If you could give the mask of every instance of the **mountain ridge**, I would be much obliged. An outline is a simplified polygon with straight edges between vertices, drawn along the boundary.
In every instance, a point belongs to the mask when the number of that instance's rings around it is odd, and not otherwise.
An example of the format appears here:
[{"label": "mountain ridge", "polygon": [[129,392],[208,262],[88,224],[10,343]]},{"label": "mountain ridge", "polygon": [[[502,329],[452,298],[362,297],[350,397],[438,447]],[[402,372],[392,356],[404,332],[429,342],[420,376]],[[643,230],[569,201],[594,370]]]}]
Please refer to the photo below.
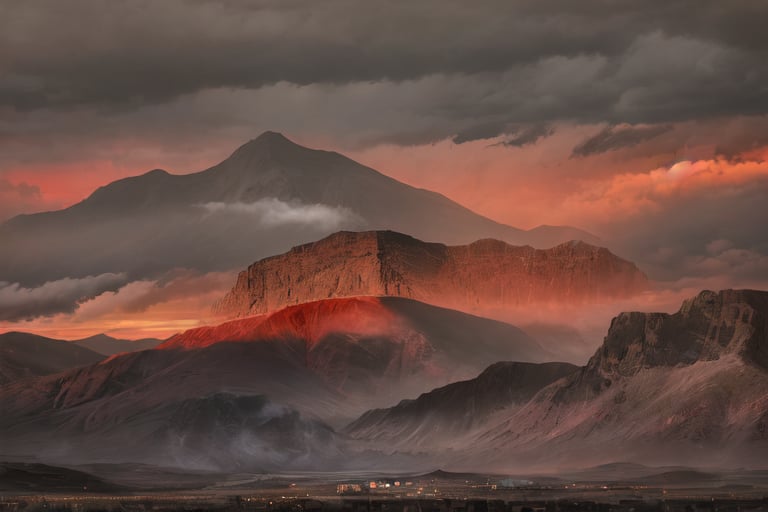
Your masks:
[{"label": "mountain ridge", "polygon": [[71,341],[78,346],[84,347],[106,356],[111,356],[120,353],[151,349],[162,343],[162,340],[151,338],[138,339],[134,340],[115,338],[104,333],[100,333],[84,338]]},{"label": "mountain ridge", "polygon": [[[365,298],[329,299],[256,318],[235,321],[217,333],[217,327],[193,329],[168,340],[163,347],[113,356],[96,364],[26,382],[0,386],[0,437],[9,440],[7,452],[44,453],[54,460],[90,462],[115,460],[183,465],[203,460],[216,467],[285,468],[301,463],[305,469],[335,458],[338,450],[326,450],[340,439],[329,427],[339,427],[372,406],[384,406],[402,398],[459,379],[471,377],[496,360],[513,358],[540,361],[549,357],[527,334],[511,325],[400,298]],[[118,442],[130,435],[140,449]],[[51,423],[57,425],[57,438],[49,436]]]},{"label": "mountain ridge", "polygon": [[463,246],[449,246],[439,243],[422,241],[409,235],[387,230],[358,232],[340,231],[318,241],[297,246],[285,253],[260,260],[239,273],[233,289],[213,306],[214,312],[234,317],[241,317],[269,312],[285,306],[324,298],[364,295],[406,297],[441,306],[465,311],[512,308],[553,302],[572,305],[629,296],[644,290],[648,285],[647,278],[635,265],[612,254],[609,250],[578,241],[570,241],[548,249],[535,249],[529,246],[514,246],[495,239],[481,239]]},{"label": "mountain ridge", "polygon": [[[267,133],[238,148],[227,159],[207,169],[189,174],[173,174],[157,169],[139,176],[124,178],[98,188],[84,200],[62,210],[17,216],[0,225],[0,243],[15,246],[15,251],[0,253],[0,279],[33,287],[52,280],[108,273],[126,273],[132,278],[153,277],[177,267],[203,271],[230,270],[342,229],[392,229],[408,232],[421,238],[461,244],[485,236],[544,247],[578,236],[595,241],[594,235],[572,228],[521,230],[483,217],[437,193],[412,187],[337,153],[305,148],[276,133]],[[279,223],[267,222],[275,205],[293,214],[277,218]],[[321,221],[305,212],[311,206],[322,214]],[[224,206],[213,211],[209,204]]]},{"label": "mountain ridge", "polygon": [[[385,309],[398,314],[400,324],[383,315],[386,332],[350,326],[348,333],[311,327],[331,309],[294,307],[277,316],[288,330],[269,328],[270,338],[221,336],[211,344],[198,329],[187,333],[189,341],[202,340],[203,345],[169,343],[167,347],[115,356],[94,365],[0,385],[0,433],[18,455],[46,452],[51,460],[89,461],[114,460],[177,464],[202,463],[215,468],[326,468],[374,455],[381,464],[410,458],[448,469],[509,472],[517,469],[578,468],[624,460],[645,464],[731,467],[762,464],[768,455],[768,369],[762,364],[768,339],[768,292],[745,290],[702,291],[671,314],[630,312],[617,315],[596,355],[581,369],[568,364],[494,363],[517,342],[517,329],[403,298],[325,299],[324,304],[358,304],[349,310],[357,316],[369,306],[377,319]],[[468,362],[477,370],[465,377],[434,373],[434,369],[454,370]],[[130,431],[143,448],[127,453],[119,442]],[[342,418],[348,425],[342,433],[333,430]],[[50,424],[57,425],[57,438],[49,436]],[[423,380],[411,386],[414,374]],[[253,318],[233,322],[247,325]]]},{"label": "mountain ridge", "polygon": [[[677,313],[620,313],[613,321],[603,344],[586,365],[541,389],[524,404],[503,407],[489,416],[481,429],[469,428],[440,437],[430,421],[446,403],[419,409],[418,416],[427,418],[421,431],[412,427],[414,414],[407,416],[408,402],[383,412],[368,412],[346,428],[361,443],[405,453],[431,453],[441,463],[458,468],[496,468],[500,470],[524,467],[575,467],[621,460],[670,466],[682,460],[697,466],[739,466],[761,463],[768,455],[768,370],[762,362],[768,341],[768,292],[751,290],[704,291],[685,301]],[[408,427],[409,437],[396,437]],[[451,449],[450,458],[438,454]]]},{"label": "mountain ridge", "polygon": [[[411,441],[419,449],[427,449],[433,443],[452,435],[459,435],[482,426],[496,411],[527,402],[542,388],[576,371],[578,367],[568,363],[549,362],[542,363],[498,362],[488,367],[475,378],[452,383],[420,395],[414,399],[405,399],[393,407],[368,411],[344,428],[344,432],[356,437],[366,437],[371,431],[375,441],[384,442],[390,446],[407,446]],[[387,428],[382,433],[381,424],[386,424]]]},{"label": "mountain ridge", "polygon": [[69,342],[18,331],[10,331],[0,335],[0,381],[0,385],[26,378],[43,376],[57,373],[77,367],[96,363],[104,359],[104,355],[84,347],[77,346]]}]

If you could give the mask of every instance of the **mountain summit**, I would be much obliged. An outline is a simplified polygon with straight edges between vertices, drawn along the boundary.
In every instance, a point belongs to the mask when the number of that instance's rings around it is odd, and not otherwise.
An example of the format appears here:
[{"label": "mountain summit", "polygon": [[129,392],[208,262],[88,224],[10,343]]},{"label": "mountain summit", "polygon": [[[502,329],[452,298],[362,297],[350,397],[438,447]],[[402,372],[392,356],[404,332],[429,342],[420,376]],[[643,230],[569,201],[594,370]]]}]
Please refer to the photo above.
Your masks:
[{"label": "mountain summit", "polygon": [[594,241],[594,236],[574,228],[546,226],[527,231],[504,225],[479,215],[437,193],[409,186],[337,153],[302,147],[276,132],[266,132],[237,149],[225,161],[199,173],[176,175],[159,170],[119,180],[100,188],[80,203],[59,211],[18,216],[0,225],[0,246],[14,247],[13,251],[0,251],[0,281],[16,282],[33,287],[47,281],[105,273],[127,273],[132,279],[153,276],[168,270],[183,267],[202,271],[227,270],[247,265],[255,258],[267,257],[342,229],[392,229],[424,239],[456,244],[489,237],[520,245],[549,247],[575,238]]}]

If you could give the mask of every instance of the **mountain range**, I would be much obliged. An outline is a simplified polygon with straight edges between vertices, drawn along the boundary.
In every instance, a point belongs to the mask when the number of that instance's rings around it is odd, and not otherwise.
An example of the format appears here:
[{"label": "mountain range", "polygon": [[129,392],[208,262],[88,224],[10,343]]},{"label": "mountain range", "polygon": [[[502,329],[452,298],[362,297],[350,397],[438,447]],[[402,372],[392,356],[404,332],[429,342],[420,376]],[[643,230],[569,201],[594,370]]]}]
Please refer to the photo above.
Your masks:
[{"label": "mountain range", "polygon": [[689,465],[731,467],[762,464],[768,453],[768,291],[728,290],[706,291],[685,302],[677,313],[622,313],[613,320],[602,345],[584,367],[551,361],[528,336],[511,326],[401,298],[362,297],[317,301],[176,335],[154,349],[114,356],[98,363],[52,375],[23,379],[0,386],[0,435],[5,441],[4,454],[45,453],[46,462],[138,462],[221,471],[294,469],[395,468],[407,464],[504,471],[515,469],[576,468],[622,460],[668,466],[684,458]]},{"label": "mountain range", "polygon": [[272,311],[288,305],[332,297],[344,297],[365,295],[405,297],[464,311],[506,310],[550,303],[568,307],[632,296],[648,288],[648,279],[635,265],[612,254],[609,250],[578,241],[572,241],[547,249],[513,246],[499,240],[483,239],[464,246],[448,246],[438,243],[427,243],[407,235],[391,231],[339,232],[319,241],[295,247],[286,253],[258,261],[239,274],[233,289],[214,306],[215,311],[234,317],[242,317]]},{"label": "mountain range", "polygon": [[[457,471],[580,468],[621,460],[656,465],[741,466],[762,464],[768,455],[768,292],[745,290],[705,291],[685,302],[676,314],[626,312],[614,317],[602,344],[583,367],[558,361],[596,345],[556,323],[583,305],[607,304],[647,291],[651,284],[636,265],[597,245],[594,236],[570,227],[545,227],[524,231],[486,219],[440,195],[403,184],[336,153],[304,148],[273,132],[265,132],[212,169],[179,176],[160,170],[110,183],[76,205],[60,211],[20,216],[0,225],[0,244],[14,249],[0,252],[0,284],[36,299],[50,295],[58,307],[64,300],[55,281],[106,275],[114,286],[183,269],[205,272],[246,268],[213,309],[231,321],[192,329],[163,340],[123,340],[100,334],[71,343],[14,331],[0,336],[0,456],[25,457],[37,454],[41,462],[65,465],[124,462],[223,472],[443,467]],[[531,315],[531,335],[513,325],[482,317],[515,310]],[[73,308],[104,290],[88,287],[71,304]],[[35,305],[23,303],[10,316],[29,318]],[[37,468],[12,467],[22,482]],[[37,294],[24,289],[50,283]]]},{"label": "mountain range", "polygon": [[159,345],[163,341],[155,338],[147,338],[134,340],[117,338],[101,333],[86,338],[75,340],[71,342],[78,346],[86,348],[103,355],[109,356],[125,352],[131,352],[150,349]]},{"label": "mountain range", "polygon": [[455,437],[463,437],[466,433],[482,427],[490,416],[511,406],[525,404],[542,388],[576,371],[579,367],[566,363],[541,363],[499,362],[490,366],[475,378],[450,384],[423,394],[412,400],[404,400],[394,407],[368,411],[345,428],[345,432],[356,438],[386,444],[390,449],[424,451],[447,448]]},{"label": "mountain range", "polygon": [[267,257],[342,229],[394,229],[423,239],[466,244],[480,238],[496,238],[517,245],[549,247],[575,238],[595,243],[595,236],[571,227],[542,226],[528,231],[504,225],[474,213],[440,194],[406,185],[337,153],[305,148],[274,132],[266,132],[241,147],[221,163],[198,173],[175,175],[158,168],[143,175],[122,179],[101,187],[81,202],[63,210],[18,216],[0,225],[0,245],[15,249],[0,252],[0,280],[32,287],[48,281],[109,273],[126,274],[129,279],[154,276],[177,267],[209,272],[243,267],[257,258]]},{"label": "mountain range", "polygon": [[84,347],[62,340],[56,340],[28,333],[18,332],[9,332],[0,335],[0,385],[30,377],[42,376],[56,373],[69,369],[96,363],[104,359],[104,355]]},{"label": "mountain range", "polygon": [[133,340],[117,339],[102,333],[83,339],[71,341],[55,339],[28,333],[12,331],[0,335],[0,385],[28,377],[33,377],[54,374],[66,370],[96,363],[112,355],[125,352],[131,352],[150,349],[160,344],[161,340],[153,339]]},{"label": "mountain range", "polygon": [[581,467],[618,460],[664,464],[679,462],[702,466],[761,466],[768,454],[768,292],[745,290],[727,290],[719,292],[706,291],[685,302],[677,313],[622,313],[613,320],[604,342],[587,365],[534,393],[529,400],[502,399],[494,408],[480,409],[475,419],[459,431],[444,432],[444,411],[453,403],[478,397],[474,390],[482,387],[484,394],[503,394],[506,380],[488,390],[488,375],[482,375],[473,381],[444,388],[386,410],[367,413],[347,427],[347,434],[386,450],[422,452],[426,444],[437,458],[463,468]]},{"label": "mountain range", "polygon": [[[173,337],[154,349],[114,356],[101,363],[34,380],[13,382],[0,388],[0,435],[11,442],[5,450],[47,454],[48,460],[92,462],[122,460],[188,467],[270,469],[332,465],[348,459],[336,429],[371,407],[389,404],[405,396],[474,375],[497,360],[543,361],[552,357],[533,340],[514,326],[401,298],[361,297],[325,300],[294,306],[265,315],[192,330]],[[57,437],[50,437],[50,426],[56,425]],[[129,437],[134,441],[130,446],[118,441]]]}]

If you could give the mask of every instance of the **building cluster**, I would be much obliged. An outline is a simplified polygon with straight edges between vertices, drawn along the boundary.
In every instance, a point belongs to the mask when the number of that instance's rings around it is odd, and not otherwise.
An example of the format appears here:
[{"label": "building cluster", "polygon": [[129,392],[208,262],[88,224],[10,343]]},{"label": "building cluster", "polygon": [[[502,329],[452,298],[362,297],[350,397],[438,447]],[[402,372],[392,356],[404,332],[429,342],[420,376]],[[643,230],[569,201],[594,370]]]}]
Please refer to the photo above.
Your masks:
[{"label": "building cluster", "polygon": [[347,495],[376,494],[386,494],[389,492],[414,491],[418,493],[423,492],[423,487],[416,486],[413,481],[397,480],[386,480],[380,479],[367,481],[338,483],[337,488],[337,494],[342,496]]}]

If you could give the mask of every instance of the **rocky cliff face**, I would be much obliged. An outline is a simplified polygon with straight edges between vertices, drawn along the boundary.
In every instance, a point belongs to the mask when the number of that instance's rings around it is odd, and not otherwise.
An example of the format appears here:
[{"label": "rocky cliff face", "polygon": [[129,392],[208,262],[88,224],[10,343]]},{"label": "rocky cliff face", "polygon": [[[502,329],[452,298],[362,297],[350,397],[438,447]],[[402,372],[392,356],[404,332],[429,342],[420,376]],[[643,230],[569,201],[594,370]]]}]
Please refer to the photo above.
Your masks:
[{"label": "rocky cliff face", "polygon": [[518,307],[549,302],[579,304],[632,295],[647,287],[647,279],[633,264],[614,255],[610,251],[581,242],[570,242],[545,250],[513,246],[497,240],[486,239],[464,246],[452,246],[423,242],[409,236],[389,231],[339,232],[320,241],[296,247],[287,253],[258,261],[240,273],[232,290],[213,307],[216,311],[236,318],[268,312],[289,305],[327,298],[365,295],[406,297],[433,304],[463,310]]},{"label": "rocky cliff face", "polygon": [[[714,362],[731,356],[745,363],[768,370],[768,293],[754,290],[724,290],[719,292],[705,291],[683,303],[679,311],[673,314],[629,312],[622,313],[613,319],[603,344],[591,359],[578,377],[578,394],[596,394],[610,387],[614,380],[633,376],[647,369],[690,366],[700,362]],[[568,387],[556,395],[557,400],[571,395],[574,389]]]},{"label": "rocky cliff face", "polygon": [[632,375],[645,367],[686,365],[701,361],[713,361],[730,354],[734,354],[768,369],[768,349],[766,323],[768,311],[768,293],[749,290],[725,290],[719,292],[705,291],[693,298],[686,300],[679,311],[673,315],[663,314],[624,313],[614,319],[602,348],[592,364],[599,367],[606,373],[616,373],[622,375]]}]

